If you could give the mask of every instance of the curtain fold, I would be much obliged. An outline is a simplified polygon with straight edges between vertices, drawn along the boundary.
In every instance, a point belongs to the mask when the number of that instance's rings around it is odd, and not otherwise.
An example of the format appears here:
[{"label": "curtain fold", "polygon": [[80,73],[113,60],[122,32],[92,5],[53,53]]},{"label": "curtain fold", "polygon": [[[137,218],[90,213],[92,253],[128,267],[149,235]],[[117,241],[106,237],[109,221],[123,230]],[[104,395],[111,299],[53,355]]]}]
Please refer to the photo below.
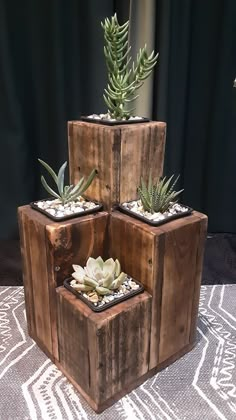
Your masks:
[{"label": "curtain fold", "polygon": [[0,239],[17,237],[18,232],[17,219],[17,207],[45,196],[40,180],[41,167],[37,161],[38,156],[45,160],[56,169],[67,159],[67,120],[77,119],[83,114],[105,111],[102,95],[106,80],[106,71],[103,53],[103,32],[100,25],[100,21],[118,11],[118,16],[121,21],[128,18],[129,10],[129,1],[123,0],[85,0],[50,1],[46,0],[26,0],[22,2],[15,0],[1,0],[0,5],[0,138],[1,145],[0,182],[1,195],[0,218]]},{"label": "curtain fold", "polygon": [[235,91],[233,85],[236,72],[236,2],[232,0],[223,1],[219,0],[181,0],[177,2],[170,0],[158,0],[156,8],[156,48],[160,53],[160,59],[155,74],[153,96],[154,100],[153,117],[167,122],[167,137],[165,161],[165,172],[169,174],[176,173],[181,175],[181,185],[184,189],[183,202],[209,215],[209,230],[216,232],[236,232],[236,219],[234,215],[234,210],[236,206],[236,167],[235,163],[236,147]]},{"label": "curtain fold", "polygon": [[140,47],[139,43],[147,42],[150,49],[155,48],[160,54],[155,71],[146,88],[146,98],[141,105],[141,114],[151,112],[153,119],[167,121],[167,137],[165,171],[167,175],[174,173],[181,175],[181,186],[185,189],[183,202],[209,215],[209,231],[236,232],[236,220],[233,213],[236,203],[236,167],[235,163],[236,149],[236,89],[232,86],[236,75],[236,0],[150,0],[130,2],[125,0],[69,0],[65,1],[27,0],[20,2],[16,0],[0,0],[0,137],[1,147],[0,180],[1,203],[0,210],[0,239],[17,237],[16,207],[44,196],[40,181],[41,169],[37,161],[38,156],[47,161],[56,169],[67,159],[67,120],[76,119],[81,115],[105,110],[102,94],[106,81],[105,61],[103,55],[103,34],[99,22],[116,11],[121,24],[127,20],[131,10],[134,50]]}]

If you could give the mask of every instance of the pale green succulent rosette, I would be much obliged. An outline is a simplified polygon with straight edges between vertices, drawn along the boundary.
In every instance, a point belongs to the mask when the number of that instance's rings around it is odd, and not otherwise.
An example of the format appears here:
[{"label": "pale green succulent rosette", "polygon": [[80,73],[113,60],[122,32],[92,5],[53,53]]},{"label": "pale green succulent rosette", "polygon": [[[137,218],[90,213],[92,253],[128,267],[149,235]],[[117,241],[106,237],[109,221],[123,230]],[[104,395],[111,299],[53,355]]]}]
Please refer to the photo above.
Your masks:
[{"label": "pale green succulent rosette", "polygon": [[72,276],[78,283],[73,285],[75,290],[83,292],[89,292],[95,290],[98,295],[105,295],[112,294],[114,290],[118,289],[123,283],[127,277],[125,273],[121,271],[120,263],[116,258],[115,262],[112,258],[110,258],[104,261],[100,256],[95,259],[90,257],[87,262],[86,267],[82,267],[78,265],[73,265],[74,273],[73,271]]}]

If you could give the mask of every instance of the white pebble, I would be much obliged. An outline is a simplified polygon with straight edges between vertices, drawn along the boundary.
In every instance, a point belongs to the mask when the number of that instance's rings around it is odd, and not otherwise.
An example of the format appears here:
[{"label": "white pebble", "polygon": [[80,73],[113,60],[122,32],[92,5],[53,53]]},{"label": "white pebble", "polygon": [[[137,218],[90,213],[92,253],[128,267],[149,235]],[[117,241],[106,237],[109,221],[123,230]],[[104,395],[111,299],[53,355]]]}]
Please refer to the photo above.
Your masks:
[{"label": "white pebble", "polygon": [[55,215],[56,211],[53,209],[49,208],[48,210],[47,208],[47,212],[51,214],[51,215]]},{"label": "white pebble", "polygon": [[64,215],[64,213],[60,211],[57,211],[56,216],[57,217],[63,217]]}]

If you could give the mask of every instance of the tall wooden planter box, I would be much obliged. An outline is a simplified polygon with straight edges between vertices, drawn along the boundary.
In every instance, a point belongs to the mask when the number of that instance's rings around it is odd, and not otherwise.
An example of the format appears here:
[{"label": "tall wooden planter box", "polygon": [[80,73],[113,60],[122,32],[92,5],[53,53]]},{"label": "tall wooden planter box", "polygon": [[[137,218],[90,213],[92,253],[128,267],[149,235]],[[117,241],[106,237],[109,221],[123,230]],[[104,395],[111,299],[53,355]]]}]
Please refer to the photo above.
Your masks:
[{"label": "tall wooden planter box", "polygon": [[92,169],[96,168],[98,171],[98,175],[86,192],[86,197],[103,203],[105,209],[110,210],[114,204],[127,201],[132,200],[137,198],[137,186],[139,185],[141,175],[147,180],[150,170],[153,177],[158,177],[162,175],[164,158],[166,130],[166,123],[162,122],[155,122],[109,126],[79,121],[72,121],[68,123],[68,140],[70,167],[70,179],[71,183],[78,182],[81,176],[88,176]]},{"label": "tall wooden planter box", "polygon": [[207,228],[207,216],[196,212],[189,216],[170,222],[159,227],[153,227],[119,212],[112,212],[110,224],[110,255],[119,259],[123,270],[133,277],[142,282],[146,289],[152,296],[152,313],[149,369],[159,367],[165,362],[172,361],[193,347],[195,340],[203,258],[204,244]]},{"label": "tall wooden planter box", "polygon": [[101,212],[68,220],[63,222],[54,222],[47,217],[34,210],[29,206],[23,206],[18,209],[18,214],[21,244],[21,250],[23,265],[23,274],[28,330],[29,334],[46,353],[51,359],[58,358],[57,325],[56,300],[56,287],[63,285],[63,280],[71,274],[73,263],[85,265],[89,256],[106,255],[107,249],[106,241],[107,227],[109,216],[107,212]]},{"label": "tall wooden planter box", "polygon": [[100,412],[138,385],[138,381],[148,373],[151,311],[151,298],[147,291],[114,306],[100,313],[93,312],[88,306],[62,287],[57,289],[58,307],[59,362],[57,365],[81,393],[96,412]]}]

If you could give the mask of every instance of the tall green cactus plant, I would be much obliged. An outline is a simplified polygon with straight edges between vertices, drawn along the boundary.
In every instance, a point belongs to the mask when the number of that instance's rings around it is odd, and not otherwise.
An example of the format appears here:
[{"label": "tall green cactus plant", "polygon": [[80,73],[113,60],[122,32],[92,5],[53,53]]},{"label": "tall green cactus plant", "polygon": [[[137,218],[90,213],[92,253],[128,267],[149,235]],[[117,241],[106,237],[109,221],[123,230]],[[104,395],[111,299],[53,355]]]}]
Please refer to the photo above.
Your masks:
[{"label": "tall green cactus plant", "polygon": [[106,18],[104,22],[100,22],[104,32],[104,42],[105,40],[104,52],[108,73],[108,83],[107,87],[104,91],[104,100],[108,108],[108,112],[111,118],[120,120],[123,119],[129,119],[135,109],[135,108],[128,109],[127,105],[138,97],[135,91],[143,85],[145,79],[149,77],[157,61],[158,54],[154,55],[154,51],[148,56],[146,45],[140,49],[137,55],[136,63],[130,64],[131,60],[130,54],[131,48],[128,43],[129,21],[128,21],[122,25],[119,25],[116,14],[110,19]]}]

